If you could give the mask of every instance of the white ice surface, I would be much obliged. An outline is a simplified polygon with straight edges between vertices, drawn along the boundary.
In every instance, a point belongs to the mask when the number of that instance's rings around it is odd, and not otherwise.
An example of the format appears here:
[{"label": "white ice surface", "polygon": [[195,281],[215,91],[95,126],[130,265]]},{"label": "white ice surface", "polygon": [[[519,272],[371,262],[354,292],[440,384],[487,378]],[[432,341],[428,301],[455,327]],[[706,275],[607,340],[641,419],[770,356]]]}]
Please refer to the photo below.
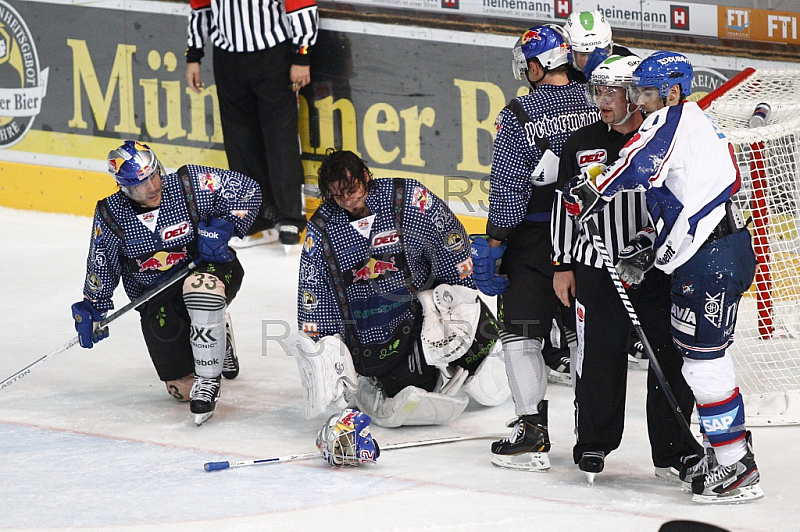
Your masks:
[{"label": "white ice surface", "polygon": [[[186,405],[170,398],[157,378],[144,346],[135,311],[111,324],[111,336],[90,350],[74,347],[39,366],[24,378],[0,391],[0,529],[205,530],[430,530],[654,531],[671,519],[694,519],[737,531],[800,531],[800,499],[794,486],[800,477],[797,448],[800,426],[754,428],[753,433],[765,499],[735,506],[699,506],[677,487],[654,478],[649,454],[643,408],[645,371],[630,371],[626,433],[620,449],[608,456],[605,469],[590,488],[570,457],[574,441],[571,388],[549,386],[552,470],[542,474],[497,469],[489,463],[489,439],[385,452],[374,466],[334,470],[320,459],[257,466],[207,473],[202,466],[207,461],[257,459],[314,451],[314,436],[326,417],[303,419],[299,380],[294,360],[265,335],[280,336],[283,321],[294,331],[297,255],[287,257],[279,246],[264,246],[239,252],[246,271],[245,284],[231,308],[242,371],[238,380],[225,382],[215,417],[196,428]],[[4,317],[0,345],[0,378],[5,379],[40,357],[64,345],[75,335],[69,305],[80,298],[91,225],[89,218],[0,209],[0,293]],[[445,427],[385,429],[374,427],[375,438],[383,444],[434,437],[506,433],[505,422],[514,416],[511,401],[490,410],[472,405],[457,421]],[[115,300],[118,309],[128,302],[121,290]]]}]

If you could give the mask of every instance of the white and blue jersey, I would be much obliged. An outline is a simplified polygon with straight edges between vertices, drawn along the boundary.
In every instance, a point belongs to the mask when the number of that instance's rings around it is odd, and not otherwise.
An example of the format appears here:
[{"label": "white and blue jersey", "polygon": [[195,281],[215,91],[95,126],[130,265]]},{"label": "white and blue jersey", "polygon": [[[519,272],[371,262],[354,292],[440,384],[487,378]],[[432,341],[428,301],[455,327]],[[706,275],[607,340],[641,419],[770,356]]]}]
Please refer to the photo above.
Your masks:
[{"label": "white and blue jersey", "polygon": [[133,300],[177,264],[197,257],[195,220],[207,220],[213,217],[227,220],[233,224],[238,237],[242,237],[253,222],[261,204],[261,191],[255,181],[240,173],[216,168],[187,165],[186,184],[190,189],[188,198],[178,172],[162,176],[162,199],[159,207],[145,212],[136,208],[128,197],[120,191],[99,202],[95,210],[83,294],[100,311],[113,310],[112,295],[121,277],[127,296]]},{"label": "white and blue jersey", "polygon": [[[414,309],[413,293],[443,284],[457,284],[474,288],[469,240],[462,225],[446,204],[420,183],[412,179],[375,179],[365,201],[371,215],[358,220],[352,220],[344,209],[332,202],[321,205],[308,225],[300,263],[297,315],[299,329],[315,339],[339,333],[350,349],[371,344],[383,344],[393,337],[401,324],[419,325],[421,316]],[[402,198],[402,205],[395,205],[396,197]],[[320,228],[319,218],[324,226],[324,235]]]},{"label": "white and blue jersey", "polygon": [[497,132],[494,143],[489,198],[489,208],[487,233],[498,240],[505,240],[511,230],[525,220],[536,222],[549,222],[555,191],[558,169],[558,160],[563,142],[575,131],[600,119],[599,112],[587,102],[584,85],[573,82],[563,85],[542,84],[528,95],[513,99],[499,114],[496,121]]},{"label": "white and blue jersey", "polygon": [[732,146],[708,116],[692,101],[681,105],[666,107],[649,115],[641,126],[638,132],[620,152],[620,159],[596,179],[597,186],[604,196],[610,197],[622,190],[640,189],[646,191],[647,204],[656,225],[658,236],[656,243],[656,267],[669,274],[693,256],[725,215],[725,203],[739,190],[741,181]]}]

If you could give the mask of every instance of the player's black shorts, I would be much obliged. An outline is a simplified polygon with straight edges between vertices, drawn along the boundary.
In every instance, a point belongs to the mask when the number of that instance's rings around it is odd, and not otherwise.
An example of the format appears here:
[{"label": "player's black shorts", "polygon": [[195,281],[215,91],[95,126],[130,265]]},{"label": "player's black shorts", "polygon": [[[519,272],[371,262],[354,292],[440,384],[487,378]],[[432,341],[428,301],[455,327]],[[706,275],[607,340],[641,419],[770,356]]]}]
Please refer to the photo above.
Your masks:
[{"label": "player's black shorts", "polygon": [[[139,308],[142,331],[151,359],[161,381],[177,380],[194,372],[194,359],[189,337],[190,319],[183,298],[183,282],[178,282]],[[244,271],[238,259],[225,263],[205,263],[195,269],[194,273],[215,275],[225,286],[226,299],[228,306],[239,291],[244,275]]]}]

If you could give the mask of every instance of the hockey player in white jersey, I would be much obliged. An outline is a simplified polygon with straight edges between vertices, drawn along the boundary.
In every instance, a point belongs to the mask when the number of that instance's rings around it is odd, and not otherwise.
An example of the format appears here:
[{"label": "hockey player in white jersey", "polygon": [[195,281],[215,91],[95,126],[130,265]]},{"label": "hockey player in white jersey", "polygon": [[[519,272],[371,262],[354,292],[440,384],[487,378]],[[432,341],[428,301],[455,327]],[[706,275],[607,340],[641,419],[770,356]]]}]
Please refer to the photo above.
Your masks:
[{"label": "hockey player in white jersey", "polygon": [[228,241],[233,234],[243,236],[257,214],[261,199],[260,189],[252,179],[239,173],[215,168],[187,165],[168,175],[153,151],[145,144],[129,140],[107,155],[108,171],[120,186],[118,192],[98,202],[94,217],[82,300],[71,306],[81,347],[88,348],[108,335],[107,330],[98,330],[97,325],[108,311],[114,308],[112,294],[121,280],[128,297],[133,300],[171,274],[176,266],[194,260],[199,266],[181,283],[177,283],[137,308],[140,313],[143,336],[156,371],[170,394],[179,401],[190,401],[190,410],[198,426],[212,416],[219,396],[222,377],[234,379],[239,372],[231,321],[225,310],[240,288],[244,272],[234,252],[228,249]]},{"label": "hockey player in white jersey", "polygon": [[620,159],[593,180],[585,174],[576,178],[567,207],[582,220],[603,208],[616,192],[635,188],[646,190],[648,206],[656,224],[657,235],[652,243],[641,242],[635,254],[617,264],[618,271],[646,271],[654,265],[671,276],[673,342],[684,357],[683,374],[694,394],[705,445],[714,451],[696,466],[680,473],[690,484],[696,502],[738,502],[763,496],[753,452],[751,432],[746,431],[744,405],[736,383],[729,347],[733,339],[738,303],[754,278],[756,261],[749,233],[731,197],[740,190],[740,176],[732,145],[695,103],[684,101],[691,91],[693,69],[688,59],[680,54],[660,50],[644,60],[633,74],[630,97],[648,115],[638,132],[620,152]]}]

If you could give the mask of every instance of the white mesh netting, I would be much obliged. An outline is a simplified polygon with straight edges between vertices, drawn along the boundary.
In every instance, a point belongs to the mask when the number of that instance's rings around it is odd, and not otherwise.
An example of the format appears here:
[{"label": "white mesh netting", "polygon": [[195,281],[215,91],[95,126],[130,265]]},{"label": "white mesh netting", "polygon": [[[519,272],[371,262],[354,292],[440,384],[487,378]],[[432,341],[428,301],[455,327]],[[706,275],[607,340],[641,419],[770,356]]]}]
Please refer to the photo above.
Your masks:
[{"label": "white mesh netting", "polygon": [[[737,381],[746,400],[748,423],[761,425],[800,423],[800,235],[798,229],[800,216],[800,70],[757,70],[707,107],[706,111],[735,146],[743,183],[742,190],[734,199],[753,221],[749,227],[759,264],[754,285],[741,301],[732,352],[737,373]],[[749,120],[756,106],[764,101],[772,107],[765,126],[750,129]]]}]

